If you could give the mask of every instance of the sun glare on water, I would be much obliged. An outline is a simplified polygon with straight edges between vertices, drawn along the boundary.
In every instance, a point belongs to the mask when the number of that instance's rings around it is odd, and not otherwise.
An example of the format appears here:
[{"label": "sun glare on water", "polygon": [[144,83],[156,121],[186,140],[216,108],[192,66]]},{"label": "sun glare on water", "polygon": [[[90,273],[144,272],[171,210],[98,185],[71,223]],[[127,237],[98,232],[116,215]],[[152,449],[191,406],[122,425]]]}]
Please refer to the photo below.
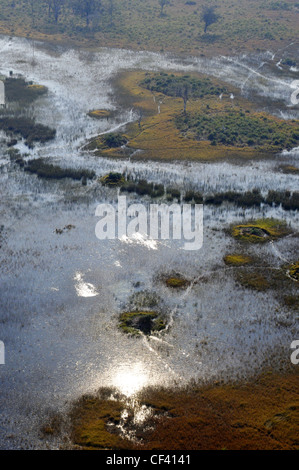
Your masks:
[{"label": "sun glare on water", "polygon": [[141,364],[137,364],[131,367],[129,366],[124,366],[121,370],[117,371],[113,380],[113,386],[117,388],[120,392],[128,397],[132,396],[138,392],[145,386],[148,384],[148,377],[144,371]]}]

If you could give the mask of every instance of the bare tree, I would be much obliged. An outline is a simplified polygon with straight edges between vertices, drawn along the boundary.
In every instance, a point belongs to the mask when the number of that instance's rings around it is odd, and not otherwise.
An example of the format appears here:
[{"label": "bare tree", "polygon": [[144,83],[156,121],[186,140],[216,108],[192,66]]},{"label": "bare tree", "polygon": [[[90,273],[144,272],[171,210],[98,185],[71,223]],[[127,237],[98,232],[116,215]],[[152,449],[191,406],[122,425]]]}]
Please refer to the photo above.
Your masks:
[{"label": "bare tree", "polygon": [[142,126],[141,127],[143,117],[144,117],[143,111],[140,107],[138,110],[138,125],[140,130]]},{"label": "bare tree", "polygon": [[170,3],[170,0],[159,0],[159,3],[161,8],[160,12],[160,16],[163,16],[164,12],[164,7]]},{"label": "bare tree", "polygon": [[109,0],[108,11],[108,13],[110,17],[110,25],[113,25],[113,17],[115,5],[114,4],[114,0]]},{"label": "bare tree", "polygon": [[35,0],[27,0],[30,6],[31,12],[32,25],[34,28],[35,24]]},{"label": "bare tree", "polygon": [[186,114],[187,108],[187,103],[190,97],[190,85],[187,83],[184,84],[178,88],[176,93],[177,97],[179,97],[183,99],[184,107],[184,114]]},{"label": "bare tree", "polygon": [[220,16],[215,13],[215,6],[204,6],[203,9],[201,16],[201,20],[205,23],[205,27],[204,32],[206,33],[209,26],[215,23],[219,20]]},{"label": "bare tree", "polygon": [[62,9],[65,3],[65,0],[47,0],[49,17],[52,13],[53,15],[56,24],[58,21],[60,15],[62,11]]}]

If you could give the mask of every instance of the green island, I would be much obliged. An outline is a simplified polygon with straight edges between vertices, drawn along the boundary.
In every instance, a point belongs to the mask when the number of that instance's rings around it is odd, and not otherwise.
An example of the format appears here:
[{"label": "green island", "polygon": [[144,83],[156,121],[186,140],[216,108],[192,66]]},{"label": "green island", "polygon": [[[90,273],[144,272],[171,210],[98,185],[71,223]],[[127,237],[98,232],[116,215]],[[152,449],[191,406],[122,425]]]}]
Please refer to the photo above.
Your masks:
[{"label": "green island", "polygon": [[154,311],[137,311],[130,312],[125,312],[120,315],[119,322],[119,326],[122,331],[126,333],[134,336],[138,336],[142,333],[146,335],[149,335],[153,333],[158,332],[166,328],[166,323],[162,318],[160,314]]},{"label": "green island", "polygon": [[174,276],[166,279],[165,282],[166,286],[173,289],[178,289],[187,288],[190,283],[188,280],[180,276],[181,277],[176,276],[175,278]]},{"label": "green island", "polygon": [[224,261],[226,265],[231,266],[242,266],[246,265],[251,264],[253,260],[252,259],[250,256],[242,254],[235,253],[233,254],[229,254],[224,257]]},{"label": "green island", "polygon": [[246,223],[247,224],[234,225],[231,230],[232,236],[238,240],[246,242],[255,243],[264,243],[268,241],[273,240],[288,235],[292,231],[287,226],[286,222],[274,219],[259,219],[254,221]]},{"label": "green island", "polygon": [[299,124],[297,120],[286,121],[259,110],[257,105],[241,96],[239,91],[216,80],[199,74],[176,74],[142,72],[141,71],[124,73],[118,78],[116,85],[140,114],[138,121],[127,126],[125,134],[111,134],[93,138],[84,148],[96,156],[120,159],[126,157],[137,160],[143,159],[160,160],[197,160],[201,161],[257,159],[270,157],[284,149],[291,149],[299,144]]},{"label": "green island", "polygon": [[107,110],[101,109],[96,109],[98,110],[93,110],[88,112],[88,116],[92,118],[99,119],[109,118],[111,116],[111,112]]}]

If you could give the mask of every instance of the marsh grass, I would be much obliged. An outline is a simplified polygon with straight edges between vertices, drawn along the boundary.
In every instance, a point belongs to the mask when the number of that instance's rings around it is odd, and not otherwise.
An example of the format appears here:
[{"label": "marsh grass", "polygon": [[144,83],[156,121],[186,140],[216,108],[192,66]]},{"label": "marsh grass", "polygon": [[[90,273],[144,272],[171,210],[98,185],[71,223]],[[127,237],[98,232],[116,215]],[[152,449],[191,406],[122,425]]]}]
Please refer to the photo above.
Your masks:
[{"label": "marsh grass", "polygon": [[77,170],[70,168],[62,168],[57,165],[52,164],[47,162],[41,158],[37,159],[28,161],[24,166],[24,171],[35,174],[39,177],[49,179],[54,179],[58,180],[68,178],[75,180],[93,179],[95,177],[95,173],[93,171],[82,169]]},{"label": "marsh grass", "polygon": [[27,105],[33,102],[38,98],[43,95],[47,94],[48,90],[45,86],[39,85],[32,82],[28,82],[22,77],[16,78],[10,77],[5,79],[5,91],[6,99],[8,103],[14,102],[18,102],[22,105]]},{"label": "marsh grass", "polygon": [[20,116],[20,118],[17,113],[15,115],[11,115],[7,116],[0,115],[0,129],[7,133],[8,135],[13,136],[21,137],[25,139],[25,143],[31,149],[37,141],[43,144],[47,143],[49,141],[54,139],[56,135],[56,130],[44,125],[35,122],[35,120],[29,117],[24,116]]},{"label": "marsh grass", "polygon": [[298,387],[298,375],[295,371],[284,375],[279,375],[269,372],[245,383],[213,384],[202,386],[193,383],[185,387],[175,388],[152,387],[142,390],[137,397],[139,404],[151,408],[154,414],[149,427],[144,423],[143,430],[140,434],[141,442],[129,441],[110,431],[109,422],[119,422],[122,409],[129,407],[124,399],[105,399],[101,395],[82,398],[74,404],[71,414],[72,431],[71,435],[73,443],[87,449],[115,449],[172,450],[243,449],[263,450],[270,449],[298,449],[299,416]]}]

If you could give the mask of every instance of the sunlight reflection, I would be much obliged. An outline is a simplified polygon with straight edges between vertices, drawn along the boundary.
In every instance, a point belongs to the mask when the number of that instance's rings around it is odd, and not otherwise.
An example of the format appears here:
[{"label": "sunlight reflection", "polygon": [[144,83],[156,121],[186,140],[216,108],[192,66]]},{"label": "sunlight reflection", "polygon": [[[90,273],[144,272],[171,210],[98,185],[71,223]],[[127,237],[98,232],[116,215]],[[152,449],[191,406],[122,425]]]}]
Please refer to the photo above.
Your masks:
[{"label": "sunlight reflection", "polygon": [[141,364],[137,364],[133,366],[128,365],[123,367],[121,370],[117,371],[113,380],[113,385],[123,394],[129,397],[139,392],[142,388],[148,384],[148,377],[143,368]]},{"label": "sunlight reflection", "polygon": [[95,288],[92,284],[84,282],[83,277],[81,273],[77,272],[74,278],[76,282],[75,287],[77,294],[80,297],[93,297],[99,295]]}]

